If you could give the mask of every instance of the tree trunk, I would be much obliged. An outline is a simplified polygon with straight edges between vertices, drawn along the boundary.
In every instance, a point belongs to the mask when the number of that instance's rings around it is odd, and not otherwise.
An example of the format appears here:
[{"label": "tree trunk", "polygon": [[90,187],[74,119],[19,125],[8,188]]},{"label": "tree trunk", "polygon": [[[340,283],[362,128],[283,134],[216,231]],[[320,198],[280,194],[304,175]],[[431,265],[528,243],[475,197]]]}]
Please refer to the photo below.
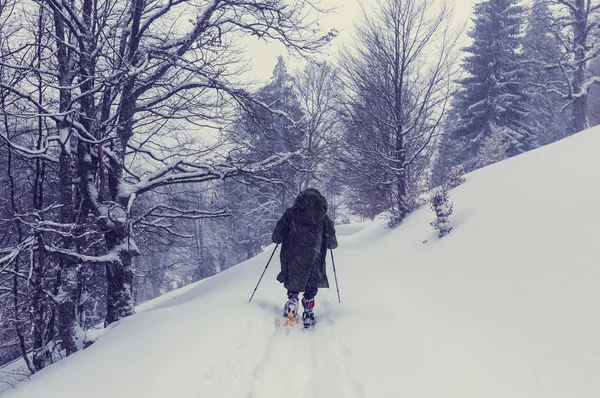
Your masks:
[{"label": "tree trunk", "polygon": [[[60,273],[58,293],[56,297],[58,312],[58,329],[62,339],[63,345],[68,355],[72,354],[82,347],[80,328],[78,323],[76,303],[78,278],[77,277],[77,268],[78,264],[73,260],[63,257],[60,261]],[[59,168],[59,178],[60,194],[62,206],[60,212],[60,222],[66,224],[74,222],[71,184],[72,176],[71,157],[67,148],[71,144],[67,141],[61,149]],[[75,251],[75,243],[72,237],[63,237],[63,249],[70,251]],[[62,129],[69,128],[61,124],[58,129]]]},{"label": "tree trunk", "polygon": [[587,100],[587,96],[583,96],[574,100],[573,105],[573,122],[574,132],[578,132],[589,128],[588,115],[587,111],[588,109]]},{"label": "tree trunk", "polygon": [[[49,335],[46,318],[47,314],[47,309],[44,290],[45,284],[44,274],[47,262],[46,254],[43,248],[44,234],[40,232],[36,236],[39,248],[33,259],[30,284],[33,291],[31,298],[31,313],[33,341],[33,349],[32,362],[37,371],[41,370],[51,363],[51,354],[47,348]],[[44,206],[45,161],[39,157],[36,161],[33,191],[33,206],[44,217],[42,210]],[[42,56],[43,22],[44,8],[40,6],[39,11],[37,31],[37,69],[42,70]],[[37,149],[41,150],[44,144],[44,118],[38,117],[38,132]],[[43,104],[44,83],[41,74],[37,73],[38,104]],[[39,113],[42,114],[42,110],[38,109]]]},{"label": "tree trunk", "polygon": [[62,339],[63,346],[66,350],[67,356],[72,354],[83,348],[83,332],[77,320],[77,307],[75,299],[78,289],[78,271],[77,264],[65,259],[61,261],[61,282],[57,298],[58,302],[58,314],[59,328]]},{"label": "tree trunk", "polygon": [[[13,289],[14,323],[22,358],[23,358],[31,374],[35,373],[35,368],[31,363],[27,354],[27,350],[23,333],[22,328],[21,328],[18,278],[20,257],[18,256],[15,261],[15,273],[13,277]],[[18,213],[16,198],[17,194],[15,181],[12,170],[12,153],[9,148],[7,155],[7,173],[9,181],[10,190],[11,210],[13,215]],[[10,139],[10,128],[7,116],[5,113],[2,121],[4,122],[5,133],[8,139]],[[23,234],[21,223],[17,221],[16,230],[17,228],[17,239],[21,243]],[[5,109],[5,96],[3,92],[0,96],[2,110]]]},{"label": "tree trunk", "polygon": [[406,194],[407,196],[406,181],[406,172],[399,172],[397,176],[397,197],[396,202],[398,214],[397,213],[398,218],[397,222],[401,222],[408,214],[408,208]]},{"label": "tree trunk", "polygon": [[[46,257],[44,251],[40,250],[34,258],[31,281],[31,285],[33,289],[33,293],[31,297],[31,308],[33,328],[33,356],[32,360],[34,366],[37,371],[41,370],[51,363],[51,354],[48,349],[48,339],[50,335],[46,319],[47,313],[47,308],[44,302],[45,296],[42,287],[44,284],[44,267],[46,263]],[[44,242],[41,237],[38,237],[38,243]]]},{"label": "tree trunk", "polygon": [[133,272],[131,266],[131,256],[125,251],[123,251],[121,257],[122,264],[110,263],[106,266],[107,284],[107,313],[105,323],[105,327],[125,317],[135,314],[131,287],[133,284]]},{"label": "tree trunk", "polygon": [[586,0],[576,0],[575,9],[571,11],[573,22],[572,28],[573,30],[573,37],[575,45],[574,58],[576,68],[573,79],[572,86],[573,92],[581,95],[574,99],[572,116],[574,132],[575,133],[589,128],[587,108],[587,104],[588,98],[587,93],[581,93],[586,76],[586,67],[587,65],[586,56],[588,21],[588,14],[586,7]]},{"label": "tree trunk", "polygon": [[115,251],[119,259],[106,265],[107,287],[107,313],[105,321],[105,327],[125,317],[135,314],[134,303],[132,291],[133,282],[132,253],[137,252],[131,249],[126,232],[118,235],[117,237],[114,232],[106,234],[107,245],[110,251]]},{"label": "tree trunk", "polygon": [[[60,258],[60,272],[58,292],[55,299],[57,303],[57,327],[62,339],[63,344],[68,356],[82,347],[82,333],[78,323],[76,309],[77,281],[77,262],[66,258]],[[70,131],[70,126],[68,118],[64,118],[58,124],[60,141],[59,166],[59,185],[61,206],[60,211],[60,222],[64,224],[72,224],[76,219],[74,214],[72,188],[73,178]],[[70,58],[66,39],[67,35],[61,14],[58,10],[54,8],[54,19],[57,42],[57,54],[59,81],[62,87],[59,91],[59,112],[64,113],[69,110],[72,100],[71,92],[68,88],[74,79],[70,69]],[[62,247],[68,251],[76,251],[74,239],[70,237],[63,237]]]}]

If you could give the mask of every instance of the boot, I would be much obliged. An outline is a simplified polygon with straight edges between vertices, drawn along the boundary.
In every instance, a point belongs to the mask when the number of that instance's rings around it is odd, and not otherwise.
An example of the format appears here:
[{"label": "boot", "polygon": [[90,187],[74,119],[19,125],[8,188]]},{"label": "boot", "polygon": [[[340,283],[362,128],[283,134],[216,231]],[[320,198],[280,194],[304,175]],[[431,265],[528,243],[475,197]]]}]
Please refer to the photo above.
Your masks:
[{"label": "boot", "polygon": [[314,327],[315,323],[314,313],[313,311],[315,304],[315,299],[309,299],[303,298],[302,303],[304,310],[302,317],[303,323],[305,328],[310,328]]},{"label": "boot", "polygon": [[298,293],[288,292],[288,300],[284,307],[284,311],[283,316],[289,319],[293,319],[298,320],[298,308],[299,300]]}]

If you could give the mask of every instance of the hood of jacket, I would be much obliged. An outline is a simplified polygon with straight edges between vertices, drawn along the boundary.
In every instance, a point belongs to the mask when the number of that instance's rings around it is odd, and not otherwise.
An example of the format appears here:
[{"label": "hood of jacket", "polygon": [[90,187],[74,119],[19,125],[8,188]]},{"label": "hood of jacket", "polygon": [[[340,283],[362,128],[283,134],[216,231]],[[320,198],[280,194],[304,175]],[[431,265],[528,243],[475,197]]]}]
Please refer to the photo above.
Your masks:
[{"label": "hood of jacket", "polygon": [[327,213],[327,202],[325,198],[317,189],[309,188],[298,195],[292,208],[292,217],[297,222],[304,225],[316,227],[322,225],[324,219]]}]

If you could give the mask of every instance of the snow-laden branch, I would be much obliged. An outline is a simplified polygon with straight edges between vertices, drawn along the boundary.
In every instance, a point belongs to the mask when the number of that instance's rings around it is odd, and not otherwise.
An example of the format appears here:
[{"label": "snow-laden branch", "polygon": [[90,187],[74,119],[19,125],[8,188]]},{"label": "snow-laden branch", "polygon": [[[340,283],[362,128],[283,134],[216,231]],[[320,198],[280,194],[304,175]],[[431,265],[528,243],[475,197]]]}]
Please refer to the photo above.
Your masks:
[{"label": "snow-laden branch", "polygon": [[116,247],[105,255],[97,256],[91,256],[60,248],[45,244],[44,249],[49,253],[54,254],[69,260],[87,264],[97,264],[116,263],[120,262],[119,251],[124,250],[128,251],[132,248],[126,248],[128,243],[124,242],[123,244]]},{"label": "snow-laden branch", "polygon": [[56,234],[65,237],[78,239],[95,234],[95,230],[83,230],[83,232],[76,234],[72,231],[76,231],[77,227],[81,227],[83,224],[67,223],[60,223],[47,220],[42,220],[38,218],[32,222],[26,219],[27,216],[31,216],[33,214],[28,214],[26,215],[16,215],[15,218],[19,220],[24,225],[30,228],[30,234],[34,235],[36,233],[42,232]]},{"label": "snow-laden branch", "polygon": [[[14,143],[8,138],[5,132],[0,132],[0,137],[2,141],[3,141],[18,154],[23,157],[33,159],[40,158],[53,163],[59,163],[59,159],[52,156],[48,154],[48,146],[38,150],[29,149]],[[58,137],[50,137],[48,140],[52,140],[50,139],[53,138],[58,141]]]},{"label": "snow-laden branch", "polygon": [[271,106],[249,95],[244,98],[261,107],[267,111],[275,115],[282,117],[292,124],[293,127],[298,127],[299,121],[294,120],[288,113],[281,110],[271,108]]},{"label": "snow-laden branch", "polygon": [[10,250],[7,254],[0,258],[0,274],[4,273],[7,269],[18,257],[20,253],[27,249],[31,248],[35,242],[35,238],[32,236],[30,236],[16,247]]},{"label": "snow-laden branch", "polygon": [[194,209],[181,209],[171,206],[161,205],[157,205],[145,212],[139,219],[150,217],[169,218],[174,218],[178,219],[182,218],[189,219],[203,219],[210,218],[227,217],[231,215],[231,211],[229,209],[225,209],[214,211],[210,211]]},{"label": "snow-laden branch", "polygon": [[4,83],[0,80],[0,87],[18,96],[32,104],[35,108],[39,109],[44,116],[52,118],[54,121],[58,122],[67,115],[75,111],[73,110],[66,113],[53,113],[49,111],[40,103],[35,99],[28,93],[14,86]]},{"label": "snow-laden branch", "polygon": [[196,165],[187,163],[182,160],[177,161],[170,165],[142,178],[141,181],[135,184],[122,184],[120,196],[126,198],[134,193],[139,195],[162,186],[186,183],[195,183],[228,178],[244,174],[258,174],[263,173],[289,162],[292,158],[300,156],[300,151],[291,153],[281,153],[273,155],[259,162],[247,164],[224,163],[216,164],[208,164]]},{"label": "snow-laden branch", "polygon": [[[36,108],[40,110],[39,114],[28,115],[27,117],[46,117],[51,119],[58,124],[59,124],[68,116],[76,112],[75,108],[62,113],[51,112],[43,106],[32,96],[28,93],[10,85],[0,82],[0,88],[3,88],[25,100],[32,104]],[[97,141],[93,136],[81,123],[76,120],[69,121],[80,139],[92,144],[101,144],[113,140],[115,137],[111,137]],[[31,150],[23,151],[23,154],[31,156],[40,154],[28,153],[27,151],[32,152]],[[46,160],[57,162],[55,158],[48,157]],[[37,152],[46,151],[46,148]],[[23,150],[21,148],[15,147],[15,149]],[[92,93],[89,92],[84,95],[89,95]],[[50,141],[53,138],[49,138]]]},{"label": "snow-laden branch", "polygon": [[588,95],[590,90],[594,84],[600,83],[600,76],[593,76],[583,83],[581,89],[578,93],[573,93],[570,98],[579,98],[584,97]]}]

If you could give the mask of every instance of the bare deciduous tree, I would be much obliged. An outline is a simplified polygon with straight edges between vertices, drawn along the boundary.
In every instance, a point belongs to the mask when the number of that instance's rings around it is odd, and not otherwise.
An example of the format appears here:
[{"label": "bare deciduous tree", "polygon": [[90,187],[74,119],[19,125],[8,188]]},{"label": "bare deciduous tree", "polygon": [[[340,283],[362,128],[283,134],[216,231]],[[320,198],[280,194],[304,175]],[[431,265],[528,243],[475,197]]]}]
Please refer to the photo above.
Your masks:
[{"label": "bare deciduous tree", "polygon": [[[337,113],[336,100],[340,94],[341,86],[337,69],[327,62],[319,64],[311,62],[301,71],[296,74],[295,78],[300,106],[304,114],[303,120],[304,130],[306,134],[305,145],[307,155],[304,168],[310,172],[305,174],[302,185],[304,189],[323,179],[323,167],[327,159],[331,158],[332,153],[335,149],[338,133],[339,118]],[[322,180],[319,185],[323,184]]]},{"label": "bare deciduous tree", "polygon": [[573,133],[589,128],[588,115],[588,95],[592,86],[600,82],[600,76],[590,76],[588,72],[590,61],[600,56],[600,4],[591,0],[550,0],[549,3],[553,11],[552,25],[551,30],[562,49],[564,57],[548,67],[560,70],[564,78],[558,93],[572,105],[572,123]]},{"label": "bare deciduous tree", "polygon": [[422,0],[381,0],[372,14],[363,11],[363,21],[356,29],[355,40],[342,59],[341,68],[344,73],[343,119],[345,132],[341,172],[353,187],[356,200],[369,197],[373,211],[390,210],[396,221],[401,221],[411,209],[411,202],[417,195],[428,170],[434,142],[439,134],[449,103],[452,79],[456,70],[457,55],[454,51],[458,35],[451,28],[452,6],[448,3],[439,3]]}]

